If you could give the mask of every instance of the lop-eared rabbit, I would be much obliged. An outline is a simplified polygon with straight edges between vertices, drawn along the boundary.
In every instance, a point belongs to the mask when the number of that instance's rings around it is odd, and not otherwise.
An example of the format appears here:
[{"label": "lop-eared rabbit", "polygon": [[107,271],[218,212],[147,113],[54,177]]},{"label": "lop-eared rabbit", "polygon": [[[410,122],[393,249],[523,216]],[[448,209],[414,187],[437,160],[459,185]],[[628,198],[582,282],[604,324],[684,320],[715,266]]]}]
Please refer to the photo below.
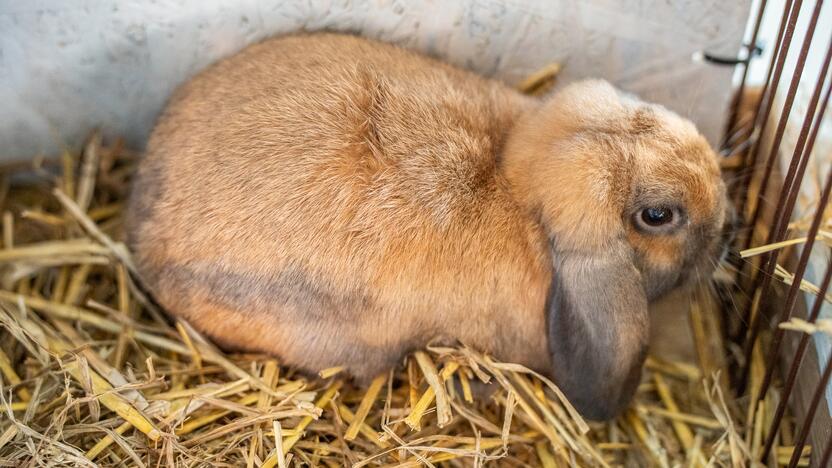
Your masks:
[{"label": "lop-eared rabbit", "polygon": [[303,34],[275,38],[252,46],[202,72],[178,89],[159,119],[139,167],[128,209],[128,239],[144,282],[158,302],[171,313],[185,319],[226,348],[273,353],[282,363],[311,371],[342,364],[361,382],[399,363],[405,353],[430,343],[462,342],[499,359],[523,364],[551,376],[581,413],[591,419],[610,419],[624,408],[637,388],[649,334],[648,303],[712,270],[710,258],[718,253],[727,204],[715,154],[692,124],[667,110],[621,93],[602,80],[571,84],[544,101],[526,97],[504,85],[402,48],[353,36],[333,34]]}]

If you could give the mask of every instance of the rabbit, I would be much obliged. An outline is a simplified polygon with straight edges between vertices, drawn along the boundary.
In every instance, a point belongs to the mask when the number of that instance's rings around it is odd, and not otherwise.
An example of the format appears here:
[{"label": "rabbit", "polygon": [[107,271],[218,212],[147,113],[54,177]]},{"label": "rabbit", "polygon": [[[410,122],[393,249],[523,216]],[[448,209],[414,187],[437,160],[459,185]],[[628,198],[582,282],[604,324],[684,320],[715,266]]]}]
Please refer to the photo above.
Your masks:
[{"label": "rabbit", "polygon": [[188,321],[227,350],[271,353],[284,364],[310,372],[341,364],[357,382],[364,382],[398,364],[408,352],[433,343],[461,343],[502,360],[523,364],[552,378],[583,416],[596,420],[612,419],[626,407],[639,381],[649,335],[648,303],[712,269],[708,259],[718,252],[727,202],[715,153],[691,123],[657,105],[646,104],[600,80],[572,83],[546,99],[528,98],[499,82],[390,44],[336,33],[305,33],[267,39],[213,65],[179,88],[157,121],[133,184],[126,214],[127,239],[143,284],[169,313]]}]

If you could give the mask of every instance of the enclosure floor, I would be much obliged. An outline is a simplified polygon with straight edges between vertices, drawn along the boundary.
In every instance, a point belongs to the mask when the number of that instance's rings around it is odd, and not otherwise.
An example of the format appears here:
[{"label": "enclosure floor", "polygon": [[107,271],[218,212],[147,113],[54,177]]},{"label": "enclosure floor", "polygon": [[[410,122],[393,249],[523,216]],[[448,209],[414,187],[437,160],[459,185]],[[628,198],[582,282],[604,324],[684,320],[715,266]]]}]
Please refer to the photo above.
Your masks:
[{"label": "enclosure floor", "polygon": [[[560,396],[554,385],[515,364],[501,363],[465,347],[429,349],[410,356],[396,369],[379,377],[367,388],[356,387],[335,367],[314,378],[298,374],[269,356],[225,354],[184,323],[174,323],[147,303],[131,280],[133,267],[124,244],[121,214],[135,156],[116,145],[104,146],[94,137],[79,157],[70,154],[36,169],[6,170],[2,183],[3,239],[0,299],[0,370],[2,374],[0,433],[0,465],[37,466],[49,463],[82,466],[466,466],[486,463],[504,466],[740,466],[760,445],[745,399],[735,400],[724,386],[725,374],[716,366],[725,359],[712,351],[721,350],[714,303],[705,287],[690,296],[679,296],[655,311],[659,325],[653,351],[632,407],[615,422],[587,424]],[[793,429],[785,427],[775,456],[787,461]]]}]

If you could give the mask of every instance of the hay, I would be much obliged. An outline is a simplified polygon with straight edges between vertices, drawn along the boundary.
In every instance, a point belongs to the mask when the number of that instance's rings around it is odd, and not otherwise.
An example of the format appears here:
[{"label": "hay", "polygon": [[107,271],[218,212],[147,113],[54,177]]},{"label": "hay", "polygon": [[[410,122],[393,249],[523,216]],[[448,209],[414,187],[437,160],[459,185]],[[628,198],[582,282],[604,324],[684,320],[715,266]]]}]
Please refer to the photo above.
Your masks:
[{"label": "hay", "polygon": [[[65,153],[59,161],[6,169],[2,178],[3,244],[0,259],[0,465],[142,466],[478,466],[490,463],[509,466],[744,466],[759,447],[764,416],[773,409],[769,400],[759,411],[744,407],[728,395],[721,372],[724,348],[714,330],[716,307],[706,289],[697,292],[692,313],[699,363],[675,362],[649,357],[643,381],[629,411],[609,423],[585,423],[551,382],[521,366],[499,362],[468,347],[432,348],[413,353],[397,368],[373,380],[367,389],[354,386],[339,368],[325,369],[317,377],[304,376],[269,356],[222,353],[185,322],[172,323],[149,303],[131,279],[134,267],[122,240],[121,211],[136,157],[117,143],[106,147],[95,135],[80,155]],[[779,460],[791,457],[787,437],[774,450]],[[752,379],[759,379],[761,361],[752,366]]]}]

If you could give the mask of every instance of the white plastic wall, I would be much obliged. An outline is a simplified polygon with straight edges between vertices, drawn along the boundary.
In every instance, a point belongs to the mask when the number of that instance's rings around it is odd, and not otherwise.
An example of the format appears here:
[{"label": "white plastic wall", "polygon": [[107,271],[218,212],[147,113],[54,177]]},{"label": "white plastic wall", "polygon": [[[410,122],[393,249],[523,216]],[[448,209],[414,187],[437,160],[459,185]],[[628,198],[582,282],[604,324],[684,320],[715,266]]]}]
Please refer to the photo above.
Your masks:
[{"label": "white plastic wall", "polygon": [[264,37],[291,31],[330,29],[356,32],[423,51],[512,84],[544,64],[559,60],[565,65],[561,82],[587,77],[605,77],[623,88],[663,104],[693,119],[713,142],[718,139],[730,90],[730,69],[692,61],[694,52],[708,50],[730,56],[736,54],[748,13],[748,0],[527,0],[456,0],[283,0],[155,0],[0,0],[0,159],[27,158],[39,153],[52,154],[62,145],[75,145],[92,127],[100,127],[109,135],[124,135],[132,145],[140,148],[163,104],[175,86],[210,63]]}]

